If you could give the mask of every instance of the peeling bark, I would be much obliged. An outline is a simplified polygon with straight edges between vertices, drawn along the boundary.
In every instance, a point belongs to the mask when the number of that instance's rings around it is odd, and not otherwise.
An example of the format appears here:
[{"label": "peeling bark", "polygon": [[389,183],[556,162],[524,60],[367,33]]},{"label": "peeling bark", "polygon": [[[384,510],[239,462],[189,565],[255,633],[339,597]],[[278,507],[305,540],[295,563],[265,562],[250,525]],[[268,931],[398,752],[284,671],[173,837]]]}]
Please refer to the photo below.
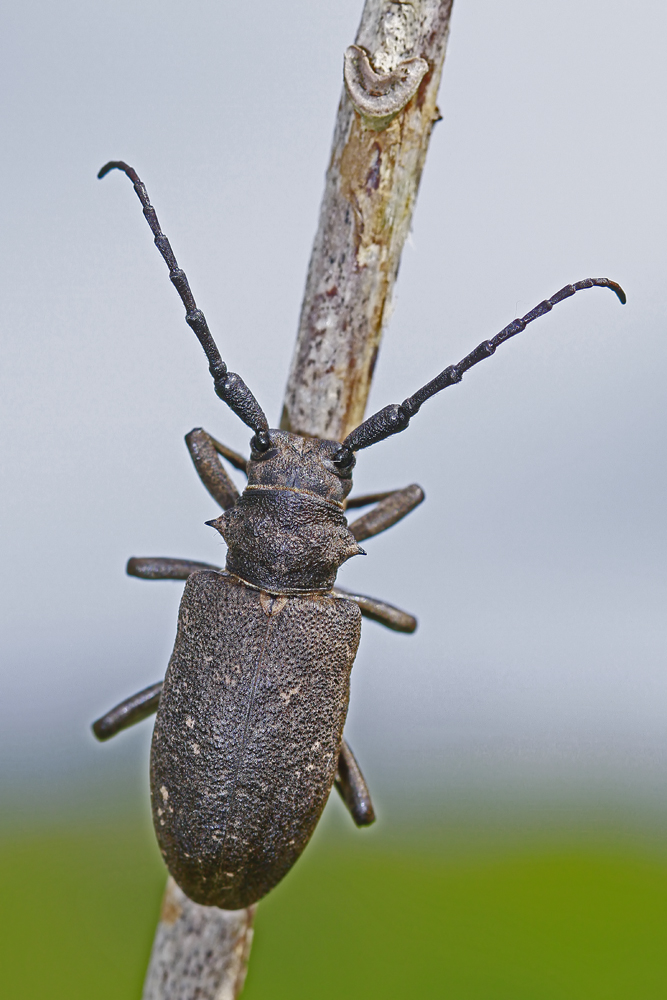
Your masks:
[{"label": "peeling bark", "polygon": [[[345,88],[340,102],[318,231],[310,263],[297,343],[285,398],[282,427],[308,435],[341,440],[362,421],[383,326],[385,322],[432,129],[439,116],[436,103],[453,0],[414,0],[410,2],[366,1],[355,45],[348,49],[345,60]],[[190,901],[169,878],[143,993],[143,1000],[236,1000],[243,987],[251,943],[254,908],[230,912]]]},{"label": "peeling bark", "polygon": [[341,440],[362,421],[383,327],[386,322],[403,246],[408,232],[433,124],[439,117],[436,101],[445,52],[452,0],[414,0],[410,3],[367,0],[354,46],[346,53],[345,86],[341,99],[318,228],[310,263],[296,347],[287,387],[281,426],[295,432]]}]

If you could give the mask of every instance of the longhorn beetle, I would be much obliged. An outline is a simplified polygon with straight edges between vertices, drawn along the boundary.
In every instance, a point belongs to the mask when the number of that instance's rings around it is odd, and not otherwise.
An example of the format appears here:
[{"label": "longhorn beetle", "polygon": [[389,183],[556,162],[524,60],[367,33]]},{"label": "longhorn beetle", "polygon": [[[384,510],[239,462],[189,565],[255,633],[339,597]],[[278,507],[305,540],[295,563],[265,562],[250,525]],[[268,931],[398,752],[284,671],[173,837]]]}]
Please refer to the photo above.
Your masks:
[{"label": "longhorn beetle", "polygon": [[[414,632],[417,620],[389,604],[334,587],[337,570],[349,558],[363,552],[358,543],[389,528],[423,501],[419,485],[350,499],[355,453],[405,429],[423,404],[436,393],[460,381],[466,371],[495,352],[496,348],[574,292],[595,286],[610,288],[624,304],[626,296],[619,284],[605,278],[590,278],[568,285],[499,332],[398,405],[389,405],[368,418],[340,443],[272,429],[253,394],[238,375],[228,371],[160,225],[143,183],[130,165],[114,160],[100,170],[98,178],[118,168],[132,181],[159,250],[186,311],[186,320],[206,353],[216,393],[253,432],[249,462],[198,427],[185,437],[198,476],[224,513],[207,523],[221,533],[228,547],[225,569],[199,562],[166,558],[130,558],[126,572],[145,579],[185,579],[175,647],[164,679],[121,703],[92,725],[101,741],[157,711],[151,751],[151,793],[154,828],[167,867],[184,892],[197,903],[229,909],[245,908],[265,895],[295,863],[313,832],[334,782],[358,826],[370,824],[376,818],[363,776],[342,734],[348,706],[350,673],[359,643],[362,615],[401,632]],[[248,484],[240,496],[219,458],[247,474]],[[347,525],[345,510],[374,504],[371,511]]]}]

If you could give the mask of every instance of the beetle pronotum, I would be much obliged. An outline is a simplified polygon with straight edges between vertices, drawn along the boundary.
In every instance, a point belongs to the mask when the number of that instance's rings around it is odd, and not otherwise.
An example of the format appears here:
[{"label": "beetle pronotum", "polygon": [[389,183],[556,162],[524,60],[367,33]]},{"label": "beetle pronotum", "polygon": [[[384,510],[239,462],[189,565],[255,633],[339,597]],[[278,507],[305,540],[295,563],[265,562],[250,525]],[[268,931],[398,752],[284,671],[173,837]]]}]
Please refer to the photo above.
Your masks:
[{"label": "beetle pronotum", "polygon": [[[291,868],[312,835],[334,782],[358,826],[374,822],[373,807],[363,776],[342,734],[348,705],[350,673],[358,647],[362,614],[404,633],[415,631],[415,618],[381,601],[336,589],[336,573],[344,561],[363,552],[358,543],[389,528],[424,500],[419,486],[350,499],[355,453],[405,429],[427,399],[461,380],[466,371],[495,352],[498,346],[577,291],[595,286],[611,288],[624,304],[623,288],[606,278],[586,279],[564,287],[400,403],[389,405],[368,418],[341,442],[311,438],[270,428],[263,411],[241,378],[227,369],[136,172],[122,161],[106,163],[98,177],[119,168],[133,183],[155,241],[186,310],[186,320],[206,353],[216,393],[253,432],[249,462],[198,427],[185,437],[197,473],[224,513],[207,523],[219,531],[229,547],[225,569],[192,561],[163,558],[129,559],[127,572],[145,579],[187,579],[180,609],[177,637],[165,679],[126,700],[93,724],[94,733],[103,740],[157,711],[151,751],[151,797],[156,836],[170,873],[193,901],[228,909],[246,908],[265,895]],[[249,482],[240,496],[219,457],[246,473]],[[345,510],[374,504],[370,512],[347,525]]]}]

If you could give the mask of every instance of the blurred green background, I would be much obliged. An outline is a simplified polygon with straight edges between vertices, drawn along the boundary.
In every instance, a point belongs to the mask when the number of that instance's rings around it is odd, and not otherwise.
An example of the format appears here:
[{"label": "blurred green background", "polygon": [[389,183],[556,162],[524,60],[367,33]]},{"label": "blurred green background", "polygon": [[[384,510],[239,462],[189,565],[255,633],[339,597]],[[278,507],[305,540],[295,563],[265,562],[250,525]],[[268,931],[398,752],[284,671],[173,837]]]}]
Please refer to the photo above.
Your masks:
[{"label": "blurred green background", "polygon": [[[293,872],[259,907],[245,1000],[292,998],[446,997],[455,1000],[645,1000],[665,998],[667,978],[667,860],[661,819],[629,811],[524,804],[509,810],[460,803],[447,820],[405,800],[385,804],[375,830],[356,832],[338,802],[332,800],[312,844]],[[139,999],[164,882],[164,872],[149,826],[145,803],[126,806],[124,812],[110,807],[83,821],[84,811],[73,806],[67,818],[54,815],[4,828],[0,841],[2,995],[18,1000]]]}]

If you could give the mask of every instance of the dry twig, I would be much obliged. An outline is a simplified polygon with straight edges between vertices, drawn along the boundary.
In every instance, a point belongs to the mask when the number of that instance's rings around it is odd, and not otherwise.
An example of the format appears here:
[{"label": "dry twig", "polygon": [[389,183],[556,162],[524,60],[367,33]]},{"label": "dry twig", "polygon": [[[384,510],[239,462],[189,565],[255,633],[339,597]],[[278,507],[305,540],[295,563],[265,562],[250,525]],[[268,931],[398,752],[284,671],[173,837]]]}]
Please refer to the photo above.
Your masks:
[{"label": "dry twig", "polygon": [[[380,340],[411,218],[433,123],[438,119],[436,99],[443,64],[452,0],[366,0],[356,40],[345,55],[345,86],[340,104],[319,224],[309,268],[298,337],[285,397],[282,427],[322,438],[341,439],[362,420]],[[242,990],[251,942],[253,910],[225,911],[192,903],[169,879],[143,994],[143,1000],[236,1000]]]},{"label": "dry twig", "polygon": [[433,124],[439,117],[436,101],[446,46],[452,0],[419,0],[409,3],[367,0],[354,46],[346,53],[346,85],[341,99],[317,233],[310,263],[296,348],[286,392],[282,426],[296,432],[340,440],[362,421],[382,332],[412,214]]}]

